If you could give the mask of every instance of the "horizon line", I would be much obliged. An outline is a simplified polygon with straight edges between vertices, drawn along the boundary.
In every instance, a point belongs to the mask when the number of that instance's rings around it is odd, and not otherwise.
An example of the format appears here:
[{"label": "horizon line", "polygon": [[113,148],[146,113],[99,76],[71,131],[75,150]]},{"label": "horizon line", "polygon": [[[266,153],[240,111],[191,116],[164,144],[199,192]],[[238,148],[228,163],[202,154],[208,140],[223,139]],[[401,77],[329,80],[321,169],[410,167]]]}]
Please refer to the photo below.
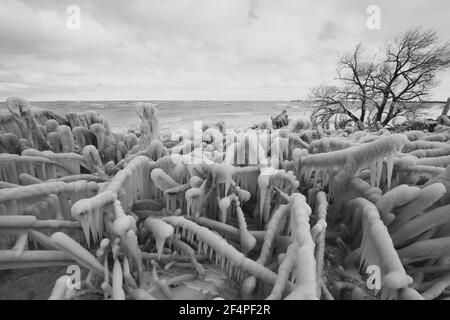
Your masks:
[{"label": "horizon line", "polygon": [[[204,99],[120,99],[116,100],[27,100],[32,103],[35,102],[98,102],[184,102],[245,102],[286,102],[290,103],[301,102],[315,102],[312,100],[303,99],[281,100],[247,100],[249,99],[242,100],[236,99],[226,100]],[[414,103],[446,103],[448,100],[425,100],[421,101],[408,101]],[[7,99],[4,99],[3,103],[5,103]]]}]

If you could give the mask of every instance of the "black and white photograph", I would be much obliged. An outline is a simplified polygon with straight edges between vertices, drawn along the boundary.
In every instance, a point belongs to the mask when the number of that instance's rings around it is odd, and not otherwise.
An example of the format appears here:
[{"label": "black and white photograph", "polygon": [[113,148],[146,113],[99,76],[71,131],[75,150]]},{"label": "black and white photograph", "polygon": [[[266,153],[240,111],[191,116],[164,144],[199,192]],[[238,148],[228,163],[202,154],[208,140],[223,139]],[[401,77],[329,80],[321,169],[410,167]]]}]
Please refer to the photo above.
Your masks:
[{"label": "black and white photograph", "polygon": [[275,300],[380,300],[450,300],[450,13],[450,2],[446,0],[314,0],[0,0],[0,300],[173,300],[143,308],[165,308],[167,317],[204,319],[277,318],[289,303]]}]

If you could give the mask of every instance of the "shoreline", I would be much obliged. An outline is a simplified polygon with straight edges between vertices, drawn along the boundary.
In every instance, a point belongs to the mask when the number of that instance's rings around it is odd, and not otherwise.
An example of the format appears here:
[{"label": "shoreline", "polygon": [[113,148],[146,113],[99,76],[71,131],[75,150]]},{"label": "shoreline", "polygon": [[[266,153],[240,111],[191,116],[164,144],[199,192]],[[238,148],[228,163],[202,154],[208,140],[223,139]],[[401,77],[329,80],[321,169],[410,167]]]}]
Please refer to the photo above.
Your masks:
[{"label": "shoreline", "polygon": [[[306,101],[301,102],[275,101],[198,101],[171,100],[163,101],[151,100],[157,104],[161,133],[169,135],[176,129],[180,128],[189,130],[193,129],[194,121],[202,121],[206,123],[224,121],[228,129],[243,130],[263,121],[270,121],[271,116],[279,114],[285,108],[290,119],[303,118],[309,118],[311,111],[311,103]],[[52,111],[62,116],[69,112],[81,112],[89,110],[97,111],[111,123],[112,130],[118,133],[125,133],[131,129],[135,129],[139,124],[139,119],[133,107],[136,102],[125,100],[123,101],[102,101],[84,102],[70,101],[48,102],[29,102],[33,106]],[[424,101],[429,110],[424,109],[422,117],[427,119],[436,118],[440,113],[445,102]],[[10,115],[4,102],[0,102],[0,115]]]}]

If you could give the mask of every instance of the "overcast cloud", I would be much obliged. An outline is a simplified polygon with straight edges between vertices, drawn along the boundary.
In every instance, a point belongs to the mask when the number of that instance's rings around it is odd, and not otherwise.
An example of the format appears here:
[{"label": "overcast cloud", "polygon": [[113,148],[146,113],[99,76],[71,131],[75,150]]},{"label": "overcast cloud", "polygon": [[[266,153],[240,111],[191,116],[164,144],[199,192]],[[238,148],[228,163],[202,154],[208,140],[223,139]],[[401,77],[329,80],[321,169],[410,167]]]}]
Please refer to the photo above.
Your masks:
[{"label": "overcast cloud", "polygon": [[[4,101],[8,96],[20,95],[30,100],[78,100],[175,99],[198,100],[210,99],[223,100],[286,100],[307,97],[311,87],[332,82],[339,56],[361,42],[366,46],[369,54],[380,48],[387,37],[419,25],[437,30],[443,40],[450,40],[450,2],[446,0],[426,1],[411,0],[383,1],[356,1],[244,0],[162,0],[92,1],[87,0],[57,1],[38,0],[34,1],[2,0],[0,6],[0,99]],[[366,28],[367,8],[371,4],[381,7],[381,30],[370,30]],[[81,8],[81,30],[69,30],[66,26],[68,15],[65,10],[71,3]],[[441,76],[441,83],[430,98],[443,100],[450,96],[450,72]]]}]

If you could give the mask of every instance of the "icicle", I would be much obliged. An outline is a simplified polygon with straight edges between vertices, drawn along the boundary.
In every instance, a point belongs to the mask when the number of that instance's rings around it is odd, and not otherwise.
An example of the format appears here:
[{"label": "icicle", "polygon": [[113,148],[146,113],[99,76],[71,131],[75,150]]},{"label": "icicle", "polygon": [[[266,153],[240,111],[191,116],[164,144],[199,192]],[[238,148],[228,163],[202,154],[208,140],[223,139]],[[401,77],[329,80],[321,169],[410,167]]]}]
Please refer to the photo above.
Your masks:
[{"label": "icicle", "polygon": [[90,233],[88,217],[89,213],[87,213],[79,216],[79,220],[81,224],[85,237],[88,246],[90,249]]},{"label": "icicle", "polygon": [[201,240],[198,242],[197,254],[200,254],[202,250],[202,246],[203,244]]},{"label": "icicle", "polygon": [[241,207],[237,206],[235,207],[239,223],[240,238],[240,242],[243,253],[246,254],[252,250],[256,244],[256,240],[254,236],[248,231],[243,211],[242,211]]},{"label": "icicle", "polygon": [[92,234],[92,238],[93,242],[96,242],[96,238],[97,232],[95,220],[96,220],[93,214],[92,210],[90,210],[86,215],[88,219],[87,219],[91,230],[90,230]]},{"label": "icicle", "polygon": [[111,251],[112,251],[113,259],[117,259],[116,258],[118,255],[120,248],[119,244],[120,242],[120,238],[116,238],[116,240],[115,238],[112,244]]},{"label": "icicle", "polygon": [[387,181],[388,189],[390,189],[391,182],[393,169],[394,157],[394,156],[392,153],[387,156]]},{"label": "icicle", "polygon": [[[169,240],[169,242],[168,247],[171,248],[172,248],[173,242],[174,237],[170,237]],[[175,235],[177,235],[176,233]]]},{"label": "icicle", "polygon": [[313,183],[314,186],[318,184],[317,183],[318,179],[321,174],[321,172],[322,172],[320,168],[319,169],[315,171]]},{"label": "icicle", "polygon": [[104,228],[103,222],[104,214],[103,208],[101,209],[96,209],[97,220],[98,222],[99,228],[99,232],[98,239],[100,240],[103,234]]},{"label": "icicle", "polygon": [[231,271],[232,271],[231,269],[230,262],[228,259],[226,266],[226,271],[227,273],[229,278],[232,278]]},{"label": "icicle", "polygon": [[307,166],[309,167],[306,167],[304,171],[304,175],[306,180],[309,181],[313,171],[315,171],[315,168],[313,167]]},{"label": "icicle", "polygon": [[224,257],[222,258],[221,259],[220,265],[222,272],[224,269],[224,267],[226,262],[226,258]]},{"label": "icicle", "polygon": [[229,197],[225,197],[221,199],[220,199],[218,204],[220,211],[220,216],[219,221],[223,223],[226,223],[228,207],[229,208],[231,204],[231,198]]},{"label": "icicle", "polygon": [[242,272],[238,267],[237,276],[237,281],[241,282],[242,276]]},{"label": "icicle", "polygon": [[258,184],[260,191],[259,215],[260,220],[260,224],[262,224],[262,219],[266,194],[268,192],[270,176],[273,174],[274,170],[270,168],[263,170],[258,178]]},{"label": "icicle", "polygon": [[382,172],[383,170],[383,158],[379,158],[381,159],[378,159],[377,164],[376,183],[376,187],[379,187],[380,185]]},{"label": "icicle", "polygon": [[157,252],[158,256],[158,260],[159,260],[163,251],[164,243],[165,243],[165,239],[163,238],[157,238],[155,239]]},{"label": "icicle", "polygon": [[113,270],[112,289],[113,287],[113,297],[112,295],[113,300],[125,300],[125,294],[122,288],[123,277],[122,270],[120,263],[118,259],[116,259],[114,263]]},{"label": "icicle", "polygon": [[145,229],[152,232],[153,236],[156,241],[156,245],[158,256],[159,260],[163,250],[164,244],[166,239],[170,237],[174,234],[174,228],[170,225],[160,219],[155,219],[150,217],[145,220],[144,225]]},{"label": "icicle", "polygon": [[372,188],[373,186],[374,188],[376,179],[377,173],[377,163],[376,161],[372,161],[370,164],[370,184]]}]

